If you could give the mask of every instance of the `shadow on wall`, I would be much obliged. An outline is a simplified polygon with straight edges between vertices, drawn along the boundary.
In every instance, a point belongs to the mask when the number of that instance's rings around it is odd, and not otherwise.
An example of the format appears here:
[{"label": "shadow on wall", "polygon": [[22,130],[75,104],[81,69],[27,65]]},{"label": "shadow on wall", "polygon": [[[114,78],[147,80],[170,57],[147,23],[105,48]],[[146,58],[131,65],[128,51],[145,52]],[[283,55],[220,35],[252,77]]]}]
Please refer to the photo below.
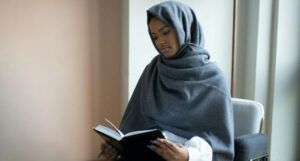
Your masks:
[{"label": "shadow on wall", "polygon": [[[300,143],[300,128],[298,128],[298,132],[296,136],[298,136],[298,141],[296,141],[298,142],[296,143]],[[298,122],[300,122],[300,108],[298,108]],[[300,83],[298,86],[298,95],[300,98]],[[300,147],[299,144],[298,145],[298,146],[296,150],[294,150],[299,152],[300,151]],[[298,152],[297,160],[300,160],[300,152],[299,154]],[[300,107],[300,99],[298,99],[298,107]],[[300,75],[298,79],[299,81],[297,82],[300,82]]]},{"label": "shadow on wall", "polygon": [[[107,118],[117,125],[119,124],[121,116],[121,4],[119,0],[103,1],[94,0],[90,2],[89,10],[90,18],[89,23],[90,21],[91,55],[92,81],[91,85],[92,91],[92,108],[93,126],[104,123],[104,118]],[[96,133],[93,136],[94,144],[93,142],[95,156],[99,152],[100,138]]]},{"label": "shadow on wall", "polygon": [[[298,85],[297,86],[296,93],[298,97],[297,101],[298,100],[297,104],[298,106],[297,111],[298,109],[297,113],[298,123],[300,122],[300,82],[299,84],[300,80],[300,74],[297,74],[295,82],[297,83],[294,83]],[[298,127],[297,133],[296,135],[298,139],[297,143],[299,143],[300,143],[300,127]],[[297,61],[297,58],[299,62],[300,58],[300,47],[298,44],[298,54],[296,58]],[[296,73],[300,73],[300,63],[298,63],[296,67]],[[300,145],[298,144],[297,145],[297,149],[295,149],[296,153],[297,151],[299,152],[300,150]],[[298,28],[298,42],[300,42],[300,31]],[[298,154],[297,159],[298,160],[300,160],[300,153],[297,153]],[[300,11],[299,12],[300,14]]]},{"label": "shadow on wall", "polygon": [[[298,77],[296,81],[298,82],[298,91],[297,89],[298,93],[297,94],[299,99],[298,100],[298,106],[297,110],[298,108],[297,114],[298,112],[298,124],[300,121],[300,82],[299,84],[300,80],[300,74],[299,75],[298,73]],[[298,140],[297,143],[299,143],[300,143],[300,128],[299,126],[298,131],[296,136],[298,136]],[[298,72],[299,73],[300,73],[300,67],[300,63],[298,63],[298,68],[297,66]],[[300,150],[300,145],[298,144],[298,146],[296,150],[294,150],[299,152]],[[300,160],[300,153],[298,153],[297,160]],[[300,52],[300,46],[298,46],[298,51]],[[300,55],[299,53],[298,55],[298,59],[299,61],[300,57],[299,55]],[[298,38],[300,39],[300,31],[299,34]],[[300,40],[297,41],[300,42]]]},{"label": "shadow on wall", "polygon": [[[297,91],[296,93],[298,97],[297,102],[298,100],[297,104],[298,106],[297,111],[298,109],[297,113],[298,123],[300,122],[300,82],[299,84],[300,80],[300,74],[297,74],[296,78],[295,82],[296,80],[297,88],[299,88],[295,90]],[[296,135],[298,139],[297,143],[299,143],[300,143],[300,127],[298,127],[297,133]],[[298,46],[298,54],[296,58],[297,61],[297,58],[299,62],[300,59],[300,53],[299,55],[300,50],[300,46]],[[296,73],[300,73],[300,63],[298,63],[296,69]],[[298,152],[300,151],[300,145],[298,144],[297,145],[297,149],[295,149],[296,153],[298,150]],[[300,31],[298,28],[298,42],[300,42]],[[299,154],[298,155],[296,159],[296,160],[300,160],[300,153],[299,153],[296,154]]]}]

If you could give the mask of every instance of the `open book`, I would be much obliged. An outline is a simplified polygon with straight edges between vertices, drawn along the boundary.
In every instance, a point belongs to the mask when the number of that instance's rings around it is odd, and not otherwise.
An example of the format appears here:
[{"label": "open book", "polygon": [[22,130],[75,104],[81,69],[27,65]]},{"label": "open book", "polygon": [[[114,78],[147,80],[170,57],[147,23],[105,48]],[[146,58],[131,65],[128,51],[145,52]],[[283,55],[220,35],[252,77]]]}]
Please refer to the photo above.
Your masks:
[{"label": "open book", "polygon": [[113,128],[114,129],[111,129],[105,126],[101,125],[97,125],[94,129],[94,131],[98,133],[105,141],[116,149],[121,156],[122,157],[126,159],[124,160],[137,161],[164,161],[164,159],[162,158],[157,154],[148,148],[147,145],[151,145],[151,140],[155,140],[158,138],[165,138],[163,134],[160,130],[156,129],[144,130],[140,131],[136,131],[125,134],[124,134],[112,123],[109,120],[105,119]]}]

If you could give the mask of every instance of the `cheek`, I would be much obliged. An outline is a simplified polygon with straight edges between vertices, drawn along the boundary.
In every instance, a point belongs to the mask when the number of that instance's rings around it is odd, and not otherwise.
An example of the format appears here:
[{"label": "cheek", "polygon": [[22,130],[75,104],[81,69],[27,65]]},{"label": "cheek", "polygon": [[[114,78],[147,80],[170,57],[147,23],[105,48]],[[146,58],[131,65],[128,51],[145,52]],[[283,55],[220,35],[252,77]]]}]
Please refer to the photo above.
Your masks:
[{"label": "cheek", "polygon": [[178,49],[179,48],[179,44],[176,37],[173,37],[172,40],[172,44],[174,48]]},{"label": "cheek", "polygon": [[153,40],[155,46],[157,47],[158,43],[158,41],[157,40]]}]

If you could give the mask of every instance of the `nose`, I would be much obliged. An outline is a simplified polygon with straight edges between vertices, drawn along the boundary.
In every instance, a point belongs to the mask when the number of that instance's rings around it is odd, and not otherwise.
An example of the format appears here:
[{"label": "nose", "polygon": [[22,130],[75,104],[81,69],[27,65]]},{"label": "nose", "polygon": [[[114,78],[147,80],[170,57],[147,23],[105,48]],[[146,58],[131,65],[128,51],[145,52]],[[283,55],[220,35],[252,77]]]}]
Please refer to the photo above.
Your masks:
[{"label": "nose", "polygon": [[158,42],[158,44],[166,44],[166,41],[164,39],[160,39]]}]

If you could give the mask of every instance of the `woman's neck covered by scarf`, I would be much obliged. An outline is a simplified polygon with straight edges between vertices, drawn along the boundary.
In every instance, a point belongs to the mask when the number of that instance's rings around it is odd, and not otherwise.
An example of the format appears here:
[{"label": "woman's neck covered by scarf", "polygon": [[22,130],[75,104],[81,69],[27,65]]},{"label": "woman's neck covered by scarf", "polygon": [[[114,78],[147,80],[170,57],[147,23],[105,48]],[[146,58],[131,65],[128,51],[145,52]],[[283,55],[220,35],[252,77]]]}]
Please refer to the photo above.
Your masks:
[{"label": "woman's neck covered by scarf", "polygon": [[220,160],[225,161],[233,159],[233,152],[234,148],[233,141],[233,121],[231,99],[223,74],[215,64],[210,61],[208,52],[203,48],[204,44],[204,40],[200,25],[192,9],[184,4],[173,1],[166,1],[152,7],[147,11],[148,17],[148,23],[153,16],[170,25],[176,30],[180,48],[175,56],[167,59],[161,54],[157,55],[147,66],[143,72],[133,93],[123,117],[120,128],[125,133],[138,130],[157,128],[168,131],[188,139],[194,136],[199,136],[206,140],[211,146],[214,152],[213,160]]}]

